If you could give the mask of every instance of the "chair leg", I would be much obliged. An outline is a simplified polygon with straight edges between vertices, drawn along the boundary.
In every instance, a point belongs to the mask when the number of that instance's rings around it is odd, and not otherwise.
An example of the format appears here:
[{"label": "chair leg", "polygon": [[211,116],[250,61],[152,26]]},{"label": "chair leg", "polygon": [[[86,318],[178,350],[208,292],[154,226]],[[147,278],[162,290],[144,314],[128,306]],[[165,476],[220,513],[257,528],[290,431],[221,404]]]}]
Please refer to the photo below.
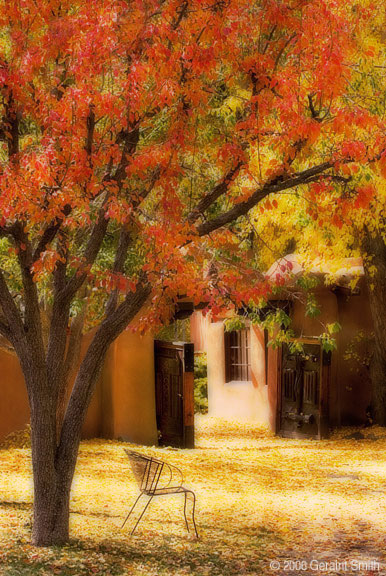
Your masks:
[{"label": "chair leg", "polygon": [[193,522],[196,536],[197,540],[199,538],[197,529],[195,519],[195,512],[196,498],[194,493],[192,491],[193,497],[193,501],[192,518]]},{"label": "chair leg", "polygon": [[137,521],[130,535],[134,535],[133,534],[139,523],[146,511],[153,497],[154,496],[150,496],[150,497],[145,507]]},{"label": "chair leg", "polygon": [[188,532],[190,532],[190,531],[186,515],[186,510],[187,496],[187,492],[185,492],[184,509],[184,515],[186,527]]},{"label": "chair leg", "polygon": [[127,521],[134,509],[137,503],[141,497],[142,495],[142,491],[138,496],[131,508],[125,520],[120,529],[123,529]]},{"label": "chair leg", "polygon": [[[185,519],[188,528],[188,526],[188,524],[186,520],[186,498],[188,493],[192,494],[193,500],[192,515],[192,519],[196,536],[197,539],[199,539],[197,528],[195,520],[195,512],[196,498],[194,492],[188,489],[185,493],[185,504],[184,509]],[[187,531],[190,532],[189,527]]]}]

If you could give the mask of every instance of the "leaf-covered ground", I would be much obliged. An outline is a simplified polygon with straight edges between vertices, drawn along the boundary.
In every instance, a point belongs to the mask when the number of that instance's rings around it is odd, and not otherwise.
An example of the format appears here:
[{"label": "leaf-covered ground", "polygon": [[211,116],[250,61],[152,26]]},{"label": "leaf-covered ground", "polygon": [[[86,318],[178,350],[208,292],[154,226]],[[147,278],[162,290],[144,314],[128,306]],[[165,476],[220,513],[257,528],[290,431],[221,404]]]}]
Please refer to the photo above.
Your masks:
[{"label": "leaf-covered ground", "polygon": [[[73,540],[69,546],[61,549],[39,549],[30,545],[32,486],[30,452],[28,448],[7,447],[0,450],[0,575],[45,575],[183,575],[190,574],[227,576],[249,574],[385,574],[386,506],[384,497],[386,484],[386,432],[378,427],[363,431],[364,439],[345,438],[352,430],[344,430],[327,441],[300,441],[277,438],[251,424],[238,424],[201,416],[197,420],[197,449],[183,450],[136,447],[141,451],[163,458],[183,469],[187,484],[196,492],[198,498],[197,519],[200,541],[188,536],[184,527],[181,496],[165,497],[154,500],[134,536],[129,536],[130,524],[120,531],[120,526],[136,493],[136,487],[123,448],[130,445],[121,442],[89,441],[82,443],[71,503],[71,529]],[[270,569],[272,560],[280,563],[280,569]]]}]

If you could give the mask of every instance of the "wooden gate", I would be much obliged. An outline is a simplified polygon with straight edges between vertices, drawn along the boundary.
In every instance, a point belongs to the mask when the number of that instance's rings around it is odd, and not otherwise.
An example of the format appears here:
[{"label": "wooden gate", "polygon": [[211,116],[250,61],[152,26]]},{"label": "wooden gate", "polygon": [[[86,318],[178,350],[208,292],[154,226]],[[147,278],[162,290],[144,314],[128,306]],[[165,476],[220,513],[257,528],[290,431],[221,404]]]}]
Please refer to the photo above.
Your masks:
[{"label": "wooden gate", "polygon": [[194,345],[190,343],[171,343],[159,341],[155,341],[155,373],[157,426],[159,433],[159,444],[185,448],[194,448]]},{"label": "wooden gate", "polygon": [[283,345],[282,351],[281,372],[279,379],[279,399],[280,403],[279,416],[279,434],[287,437],[304,438],[319,438],[328,436],[328,391],[330,375],[331,354],[323,353],[320,343],[308,340],[299,340],[302,344],[303,351],[299,352],[291,352],[287,344]]}]

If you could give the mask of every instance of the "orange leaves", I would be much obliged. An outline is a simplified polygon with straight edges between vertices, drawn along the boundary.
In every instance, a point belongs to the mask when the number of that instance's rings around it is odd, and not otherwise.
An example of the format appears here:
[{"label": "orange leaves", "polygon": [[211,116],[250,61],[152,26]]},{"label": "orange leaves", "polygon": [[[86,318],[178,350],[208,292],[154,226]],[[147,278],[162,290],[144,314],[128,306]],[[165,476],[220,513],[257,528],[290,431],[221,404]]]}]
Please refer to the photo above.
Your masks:
[{"label": "orange leaves", "polygon": [[341,150],[343,157],[351,160],[358,161],[364,161],[367,156],[367,152],[365,143],[357,140],[347,141],[342,144]]},{"label": "orange leaves", "polygon": [[218,159],[225,163],[231,159],[235,159],[233,160],[239,159],[245,161],[246,157],[244,150],[236,143],[226,143],[219,149],[218,154]]},{"label": "orange leaves", "polygon": [[47,250],[41,254],[40,258],[33,264],[32,270],[34,277],[35,282],[41,281],[49,276],[53,271],[58,261],[64,262],[64,259],[54,250]]},{"label": "orange leaves", "polygon": [[355,208],[360,208],[365,209],[369,207],[371,201],[375,196],[376,190],[374,185],[368,184],[370,185],[365,185],[357,187],[357,196],[354,202]]},{"label": "orange leaves", "polygon": [[[340,177],[359,177],[359,165],[378,154],[383,132],[381,119],[348,101],[346,93],[354,55],[351,37],[353,24],[335,2],[312,0],[308,2],[265,0],[257,7],[248,0],[231,0],[220,5],[194,0],[181,12],[180,0],[120,1],[27,0],[0,6],[0,17],[8,42],[0,69],[0,83],[13,93],[15,113],[21,116],[19,166],[5,160],[0,178],[0,224],[5,226],[20,218],[28,222],[28,231],[34,244],[41,239],[47,226],[59,219],[69,239],[71,266],[78,270],[88,236],[102,206],[110,226],[96,266],[89,271],[90,284],[102,292],[115,286],[121,293],[134,288],[125,277],[109,278],[120,227],[123,223],[131,227],[134,245],[126,275],[133,279],[142,270],[148,274],[161,301],[164,292],[171,299],[182,287],[198,300],[212,290],[211,303],[222,310],[232,298],[250,297],[248,273],[254,274],[251,252],[244,251],[247,242],[237,235],[246,222],[239,218],[233,232],[216,232],[205,238],[197,238],[196,227],[250,199],[252,192],[272,181],[280,182],[298,172],[324,162],[331,162]],[[327,204],[328,196],[338,197],[336,181],[320,180],[307,192],[309,201]],[[271,212],[274,218],[285,219],[286,201],[270,195],[260,203],[260,212]],[[36,278],[44,278],[55,265],[56,238],[36,266]],[[339,204],[339,219],[346,210],[367,208],[372,194],[365,186],[351,202]],[[218,285],[201,278],[207,261],[220,262]],[[306,212],[307,219],[325,226],[331,206]],[[221,187],[222,179],[236,161],[243,165],[229,186]],[[187,216],[213,193],[214,200],[191,223]],[[4,123],[5,137],[11,139],[13,129]],[[237,280],[232,276],[239,266],[244,272]],[[265,289],[256,283],[255,296]],[[381,171],[386,174],[383,157],[380,161]]]},{"label": "orange leaves", "polygon": [[307,135],[307,143],[310,145],[314,144],[318,138],[321,132],[321,124],[318,122],[314,121],[310,121],[307,126],[305,131]]},{"label": "orange leaves", "polygon": [[386,152],[384,152],[381,156],[380,160],[379,161],[380,170],[383,177],[384,178],[386,178]]}]

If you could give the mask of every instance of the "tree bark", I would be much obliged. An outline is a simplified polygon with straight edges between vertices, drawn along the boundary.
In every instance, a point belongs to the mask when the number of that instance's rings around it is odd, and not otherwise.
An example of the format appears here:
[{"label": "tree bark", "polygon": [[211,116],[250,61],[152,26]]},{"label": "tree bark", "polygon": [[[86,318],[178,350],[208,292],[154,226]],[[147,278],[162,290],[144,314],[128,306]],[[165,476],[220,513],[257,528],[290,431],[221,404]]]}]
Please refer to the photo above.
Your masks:
[{"label": "tree bark", "polygon": [[89,361],[85,364],[81,364],[74,386],[88,391],[79,401],[72,405],[71,415],[67,414],[65,434],[61,434],[59,446],[57,442],[57,427],[56,396],[53,386],[49,386],[45,378],[44,371],[41,371],[38,385],[30,377],[29,388],[32,392],[30,400],[31,408],[31,424],[32,458],[34,481],[34,506],[32,540],[34,545],[41,546],[64,545],[69,539],[69,507],[71,487],[76,464],[81,435],[81,429],[96,382],[103,364],[108,346],[106,341],[103,351],[100,347],[98,356],[94,353],[89,355]]},{"label": "tree bark", "polygon": [[374,335],[375,339],[373,355],[371,360],[370,371],[372,383],[372,403],[375,420],[379,425],[386,426],[386,245],[384,239],[379,231],[371,232],[366,228],[362,245],[365,275],[369,291],[369,298],[374,328]]},{"label": "tree bark", "polygon": [[64,543],[68,538],[68,523],[65,519],[68,512],[69,490],[64,489],[63,482],[56,464],[56,420],[54,395],[48,381],[45,368],[36,371],[36,366],[31,369],[27,366],[25,373],[26,382],[30,397],[31,415],[31,428],[32,462],[34,478],[34,511],[32,541],[35,545],[47,545]]},{"label": "tree bark", "polygon": [[[37,546],[62,545],[69,541],[69,506],[71,482],[66,475],[60,475],[64,465],[57,468],[53,465],[55,461],[46,454],[33,449],[34,491],[34,515],[33,520],[32,543]],[[36,428],[32,435],[36,437]],[[35,445],[40,444],[35,439]]]}]

